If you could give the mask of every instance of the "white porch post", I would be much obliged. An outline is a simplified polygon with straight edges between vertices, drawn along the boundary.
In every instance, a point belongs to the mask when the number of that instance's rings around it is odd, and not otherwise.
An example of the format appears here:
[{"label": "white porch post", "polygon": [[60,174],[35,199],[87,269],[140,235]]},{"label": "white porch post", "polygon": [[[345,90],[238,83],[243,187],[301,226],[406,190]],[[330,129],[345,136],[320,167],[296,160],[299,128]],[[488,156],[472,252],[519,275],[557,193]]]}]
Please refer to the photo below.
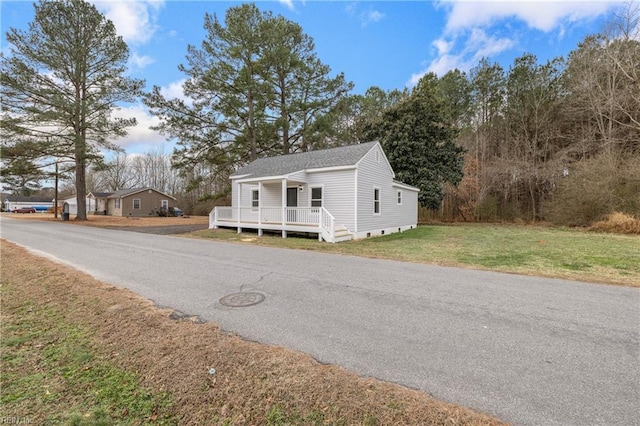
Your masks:
[{"label": "white porch post", "polygon": [[242,229],[240,225],[241,219],[241,212],[242,188],[242,184],[238,183],[238,190],[237,211],[237,233],[241,233]]},{"label": "white porch post", "polygon": [[262,222],[263,196],[263,183],[261,180],[258,185],[258,236],[262,236],[263,235],[263,231],[261,227]]},{"label": "white porch post", "polygon": [[282,209],[282,238],[286,238],[287,237],[286,224],[286,207],[287,201],[286,197],[287,193],[287,182],[286,178],[283,178],[281,183],[282,187],[281,192],[282,190],[282,203],[281,201]]}]

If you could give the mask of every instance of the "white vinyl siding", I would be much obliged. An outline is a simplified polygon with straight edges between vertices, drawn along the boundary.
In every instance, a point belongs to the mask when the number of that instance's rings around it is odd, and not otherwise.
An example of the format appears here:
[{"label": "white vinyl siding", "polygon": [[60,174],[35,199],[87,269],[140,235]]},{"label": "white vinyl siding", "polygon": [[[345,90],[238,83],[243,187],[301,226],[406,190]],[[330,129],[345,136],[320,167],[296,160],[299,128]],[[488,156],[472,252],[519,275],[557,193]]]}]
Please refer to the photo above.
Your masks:
[{"label": "white vinyl siding", "polygon": [[[334,216],[336,224],[343,225],[350,230],[354,230],[355,224],[354,206],[355,169],[347,170],[323,171],[307,173],[307,184],[304,191],[310,191],[310,187],[322,187],[322,206]],[[310,195],[301,199],[311,201]]]},{"label": "white vinyl siding", "polygon": [[231,206],[234,207],[238,207],[238,193],[240,186],[235,180],[232,180],[231,183],[232,189]]},{"label": "white vinyl siding", "polygon": [[282,186],[280,182],[276,183],[263,183],[263,192],[261,198],[262,203],[262,207],[278,207],[282,206]]},{"label": "white vinyl siding", "polygon": [[[258,185],[252,184],[241,184],[241,207],[252,207],[252,201],[253,191],[258,189]],[[235,195],[237,198],[237,193]]]},{"label": "white vinyl siding", "polygon": [[[359,234],[371,231],[373,236],[377,231],[385,229],[391,231],[407,225],[411,226],[417,224],[417,192],[393,185],[393,172],[379,146],[375,145],[358,163],[358,197],[357,201],[358,215],[357,221]],[[374,198],[373,187],[380,189],[380,214],[374,214]],[[398,204],[398,190],[402,190],[402,204]]]},{"label": "white vinyl siding", "polygon": [[305,171],[301,171],[293,173],[286,175],[290,185],[293,182],[305,182],[307,179],[306,172]]},{"label": "white vinyl siding", "polygon": [[395,214],[398,221],[408,225],[417,225],[418,205],[418,191],[392,185],[396,192],[401,192],[402,196],[402,204],[395,206]]},{"label": "white vinyl siding", "polygon": [[[232,185],[233,192],[232,195],[232,207],[241,207],[240,211],[236,210],[233,214],[233,218],[236,219],[239,212],[242,220],[258,222],[258,218],[257,209],[252,208],[252,204],[253,190],[258,191],[258,184],[239,184],[233,180]],[[239,196],[241,200],[238,200]]]}]

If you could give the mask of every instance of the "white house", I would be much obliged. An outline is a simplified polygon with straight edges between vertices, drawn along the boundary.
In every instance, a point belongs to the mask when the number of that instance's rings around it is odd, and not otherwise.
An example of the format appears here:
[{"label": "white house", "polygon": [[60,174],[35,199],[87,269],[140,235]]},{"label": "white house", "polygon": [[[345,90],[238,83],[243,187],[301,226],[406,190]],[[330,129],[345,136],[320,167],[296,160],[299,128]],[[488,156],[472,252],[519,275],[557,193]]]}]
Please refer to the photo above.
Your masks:
[{"label": "white house", "polygon": [[11,212],[21,208],[33,208],[37,211],[44,212],[53,206],[53,200],[48,197],[13,195],[4,195],[3,193],[4,203],[3,211]]},{"label": "white house", "polygon": [[234,227],[241,233],[243,228],[257,229],[260,236],[264,230],[279,230],[286,239],[287,231],[317,233],[320,240],[335,242],[399,232],[416,227],[418,210],[418,188],[394,180],[395,175],[379,142],[370,142],[361,144],[316,151],[259,159],[240,169],[231,176],[232,186],[232,207],[215,207],[210,213],[209,228]]},{"label": "white house", "polygon": [[[71,215],[77,215],[77,198],[78,197],[74,196],[58,201],[59,205],[62,205],[63,209],[63,212],[68,213]],[[86,198],[86,212],[89,213],[95,210],[95,199],[88,196]]]}]

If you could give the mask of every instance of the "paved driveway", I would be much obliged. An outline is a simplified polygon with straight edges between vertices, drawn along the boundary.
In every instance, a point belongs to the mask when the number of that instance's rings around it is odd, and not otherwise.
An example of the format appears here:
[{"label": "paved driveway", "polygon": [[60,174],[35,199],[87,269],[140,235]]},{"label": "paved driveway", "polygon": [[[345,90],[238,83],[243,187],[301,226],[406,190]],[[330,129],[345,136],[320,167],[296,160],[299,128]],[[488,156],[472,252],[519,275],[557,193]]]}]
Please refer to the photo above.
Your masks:
[{"label": "paved driveway", "polygon": [[[58,224],[1,219],[2,237],[74,266],[106,282],[126,287],[162,305],[204,318],[246,338],[307,352],[323,362],[338,364],[356,372],[427,391],[439,398],[476,408],[513,423],[532,425],[639,425],[637,410],[640,399],[639,343],[640,311],[640,292],[636,289],[309,252],[286,250]],[[236,308],[220,304],[221,297],[238,292],[255,292],[265,296],[264,301],[250,307]]]}]

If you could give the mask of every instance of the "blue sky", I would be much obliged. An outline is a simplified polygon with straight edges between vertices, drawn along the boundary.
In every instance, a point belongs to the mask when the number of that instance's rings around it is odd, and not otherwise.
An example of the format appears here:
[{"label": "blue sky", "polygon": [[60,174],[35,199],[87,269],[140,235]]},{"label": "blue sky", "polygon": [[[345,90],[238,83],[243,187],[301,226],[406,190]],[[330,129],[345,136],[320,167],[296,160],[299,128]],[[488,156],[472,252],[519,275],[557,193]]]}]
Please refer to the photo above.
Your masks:
[{"label": "blue sky", "polygon": [[[456,68],[466,71],[475,66],[480,58],[487,57],[508,69],[513,59],[527,52],[535,54],[541,63],[556,56],[567,56],[586,35],[600,31],[603,23],[624,3],[613,1],[491,1],[469,0],[431,1],[281,1],[256,1],[260,10],[270,10],[300,24],[305,32],[315,40],[318,57],[336,73],[344,72],[347,79],[355,84],[354,93],[363,93],[372,85],[387,90],[412,86],[425,72],[432,71],[440,75]],[[184,62],[187,44],[199,46],[204,37],[203,22],[205,13],[214,13],[223,21],[226,9],[240,3],[217,1],[114,0],[110,1],[92,1],[116,26],[118,32],[128,42],[131,52],[129,72],[132,76],[146,79],[148,90],[154,85],[161,86],[167,96],[181,96],[180,84],[184,76],[176,67]],[[128,136],[116,142],[131,153],[162,149],[168,153],[173,146],[161,136],[147,128],[157,120],[150,116],[142,104],[126,105],[117,115],[136,117],[139,124]],[[9,27],[24,29],[33,18],[33,2],[0,0],[2,51],[7,52],[5,34]]]}]

